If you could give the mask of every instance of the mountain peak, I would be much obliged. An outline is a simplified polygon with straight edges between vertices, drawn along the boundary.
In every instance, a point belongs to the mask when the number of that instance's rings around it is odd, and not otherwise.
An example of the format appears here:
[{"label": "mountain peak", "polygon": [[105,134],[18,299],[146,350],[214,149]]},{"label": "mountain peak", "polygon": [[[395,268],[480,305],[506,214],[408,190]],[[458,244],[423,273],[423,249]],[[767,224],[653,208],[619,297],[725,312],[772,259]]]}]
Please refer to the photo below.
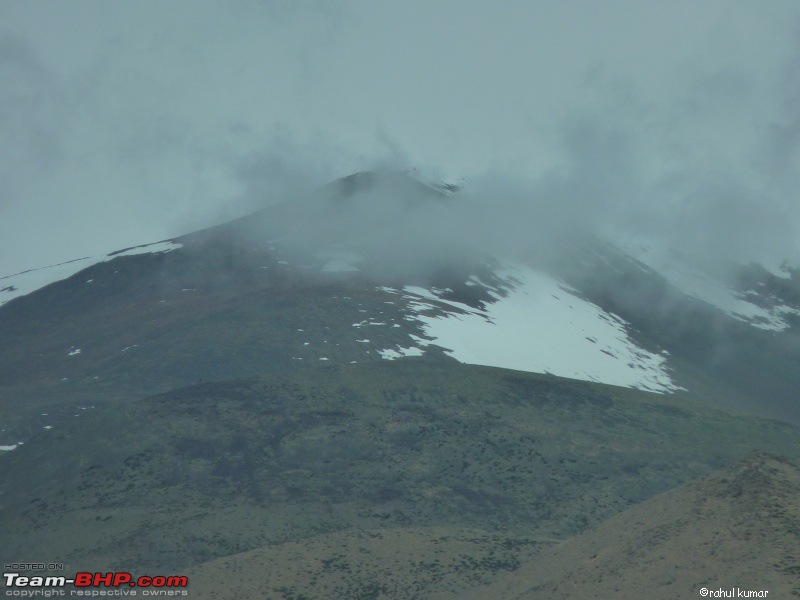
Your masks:
[{"label": "mountain peak", "polygon": [[360,194],[388,192],[412,200],[435,198],[446,198],[459,190],[461,186],[451,183],[427,183],[418,178],[414,171],[404,170],[377,170],[359,172],[340,178],[325,187],[336,197],[345,199]]}]

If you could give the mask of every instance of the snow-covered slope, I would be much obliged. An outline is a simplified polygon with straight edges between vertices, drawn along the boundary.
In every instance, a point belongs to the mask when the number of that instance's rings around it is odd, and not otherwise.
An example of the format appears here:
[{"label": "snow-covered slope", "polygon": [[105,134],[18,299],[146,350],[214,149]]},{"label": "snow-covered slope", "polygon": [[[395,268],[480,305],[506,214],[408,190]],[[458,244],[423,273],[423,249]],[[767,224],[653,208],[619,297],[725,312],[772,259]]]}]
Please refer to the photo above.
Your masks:
[{"label": "snow-covered slope", "polygon": [[[498,274],[504,285],[489,292],[494,301],[477,308],[444,299],[445,291],[406,286],[402,290],[382,288],[388,292],[401,295],[414,312],[408,317],[423,324],[428,340],[418,340],[418,349],[433,343],[447,349],[447,353],[461,362],[557,375],[582,380],[600,382],[657,392],[672,392],[682,388],[673,381],[667,362],[667,352],[653,353],[637,345],[627,332],[628,325],[619,317],[580,297],[576,290],[546,273],[522,266],[504,267]],[[486,285],[475,277],[469,282],[473,285]]]},{"label": "snow-covered slope", "polygon": [[[636,253],[636,259],[662,276],[677,289],[689,296],[703,301],[719,309],[730,316],[760,329],[779,332],[787,330],[791,326],[787,316],[800,317],[799,309],[789,305],[776,296],[764,293],[760,290],[739,291],[732,288],[730,284],[703,271],[668,253],[655,251],[647,247],[642,247]],[[791,275],[782,270],[776,270],[769,275],[784,280],[791,280]]]},{"label": "snow-covered slope", "polygon": [[[5,342],[6,381],[19,385],[34,380],[43,385],[122,380],[132,389],[142,381],[148,394],[167,386],[317,365],[329,367],[380,360],[457,361],[610,384],[661,393],[702,387],[723,400],[738,394],[779,408],[795,407],[800,374],[796,367],[800,345],[800,287],[797,270],[786,276],[752,268],[738,281],[724,282],[675,260],[664,261],[653,251],[616,247],[604,240],[576,236],[556,241],[545,256],[493,256],[475,240],[450,238],[468,201],[452,198],[454,189],[425,186],[397,174],[388,177],[362,174],[333,183],[320,196],[274,206],[247,217],[167,241],[0,278],[0,306],[52,283],[27,310],[24,300],[0,307],[0,330]],[[146,254],[114,264],[101,264],[130,254]]]},{"label": "snow-covered slope", "polygon": [[[17,297],[24,296],[53,283],[66,279],[83,270],[97,263],[109,261],[121,256],[126,256],[139,254],[167,252],[181,247],[181,244],[176,244],[169,240],[155,243],[146,244],[111,253],[107,255],[81,258],[50,266],[27,270],[16,274],[5,276],[0,276],[0,306]],[[86,283],[92,283],[88,279]]]}]

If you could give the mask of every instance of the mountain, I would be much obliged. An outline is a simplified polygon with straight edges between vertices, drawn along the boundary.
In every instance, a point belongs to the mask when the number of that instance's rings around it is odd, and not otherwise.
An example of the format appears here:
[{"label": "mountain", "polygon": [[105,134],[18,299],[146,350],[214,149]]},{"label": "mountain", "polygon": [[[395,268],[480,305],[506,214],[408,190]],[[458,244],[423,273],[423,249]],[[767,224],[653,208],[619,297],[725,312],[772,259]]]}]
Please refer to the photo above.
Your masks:
[{"label": "mountain", "polygon": [[[800,541],[800,470],[780,457],[758,452],[708,475],[626,509],[588,531],[563,541],[508,537],[500,543],[484,532],[447,529],[423,532],[403,527],[379,533],[358,531],[277,545],[213,560],[193,570],[193,579],[203,590],[199,598],[222,598],[233,589],[220,584],[227,572],[242,573],[234,587],[237,597],[253,597],[270,592],[264,572],[274,573],[273,587],[301,597],[358,597],[359,591],[377,590],[386,597],[415,597],[399,591],[426,587],[419,597],[448,599],[597,598],[640,598],[643,584],[647,586],[649,598],[680,599],[699,595],[700,589],[723,590],[766,591],[777,597],[792,597],[800,593],[798,549]],[[363,571],[380,574],[372,580],[353,575],[348,561],[371,566]],[[496,579],[490,586],[480,586],[480,579]],[[532,555],[527,564],[518,564],[523,555]]]},{"label": "mountain", "polygon": [[0,311],[0,405],[8,414],[0,442],[10,446],[46,424],[63,410],[156,393],[203,380],[251,376],[327,362],[343,364],[378,361],[409,354],[436,361],[457,360],[664,392],[688,391],[712,402],[798,422],[800,286],[796,270],[775,275],[752,266],[729,288],[705,275],[669,264],[660,272],[624,251],[597,239],[571,238],[535,256],[488,256],[475,243],[475,203],[446,188],[426,185],[403,173],[360,173],[335,182],[309,197],[271,207],[245,218],[181,237],[0,279],[5,302]]},{"label": "mountain", "polygon": [[[684,263],[666,261],[652,249],[626,248],[577,232],[508,243],[509,234],[495,222],[487,229],[487,208],[454,185],[429,185],[403,173],[359,173],[334,182],[315,193],[203,231],[0,279],[0,508],[0,549],[5,556],[40,556],[96,569],[185,570],[199,581],[222,566],[266,562],[285,575],[255,582],[275,597],[414,597],[490,584],[502,573],[522,567],[545,547],[577,535],[638,503],[762,449],[798,461],[800,277],[795,269],[772,272],[754,265],[737,268],[726,278],[714,277]],[[381,538],[421,553],[396,555],[382,548]],[[381,574],[399,559],[392,585]]]},{"label": "mountain", "polygon": [[[700,589],[734,591],[732,597],[765,597],[763,591],[780,598],[800,595],[800,469],[781,458],[758,452],[738,462],[679,488],[654,497],[615,516],[593,529],[540,553],[535,560],[470,597],[515,599],[530,598],[640,598],[642,586],[646,585],[651,597],[677,599],[700,595]],[[762,592],[761,596],[737,596],[738,590]]]},{"label": "mountain", "polygon": [[[424,598],[435,592],[472,590],[535,559],[542,548],[573,536],[646,499],[744,457],[755,447],[799,459],[796,426],[706,408],[683,398],[486,367],[429,363],[410,358],[363,365],[330,366],[262,376],[258,379],[202,383],[129,402],[85,411],[56,428],[40,432],[0,460],[0,544],[4,556],[34,556],[91,570],[188,573],[194,594],[228,589],[217,597],[325,598],[329,597]],[[237,584],[228,578],[210,586],[225,565],[262,591],[230,592]],[[387,569],[395,573],[399,594],[383,580]],[[248,570],[255,563],[273,565],[274,570]],[[383,547],[380,540],[401,544],[393,550]]]}]

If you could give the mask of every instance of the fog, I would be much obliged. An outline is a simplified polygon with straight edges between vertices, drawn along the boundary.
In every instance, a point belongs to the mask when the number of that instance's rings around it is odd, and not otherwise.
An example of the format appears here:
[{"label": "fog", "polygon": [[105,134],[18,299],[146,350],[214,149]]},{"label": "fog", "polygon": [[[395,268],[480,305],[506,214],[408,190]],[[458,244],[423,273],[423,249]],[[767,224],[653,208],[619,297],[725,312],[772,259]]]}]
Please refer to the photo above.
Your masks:
[{"label": "fog", "polygon": [[678,249],[707,266],[726,260],[800,263],[800,150],[800,10],[794,2],[643,3],[416,1],[402,3],[297,1],[52,3],[11,0],[0,5],[0,273],[4,274],[182,234],[284,201],[296,202],[334,179],[364,170],[412,170],[423,181],[460,182],[467,208],[388,213],[373,199],[360,206],[359,237],[369,238],[374,220],[400,225],[396,240],[377,233],[373,243],[398,256],[398,267],[434,256],[470,256],[478,250],[507,253],[541,251],[576,233],[600,234],[616,241]]}]

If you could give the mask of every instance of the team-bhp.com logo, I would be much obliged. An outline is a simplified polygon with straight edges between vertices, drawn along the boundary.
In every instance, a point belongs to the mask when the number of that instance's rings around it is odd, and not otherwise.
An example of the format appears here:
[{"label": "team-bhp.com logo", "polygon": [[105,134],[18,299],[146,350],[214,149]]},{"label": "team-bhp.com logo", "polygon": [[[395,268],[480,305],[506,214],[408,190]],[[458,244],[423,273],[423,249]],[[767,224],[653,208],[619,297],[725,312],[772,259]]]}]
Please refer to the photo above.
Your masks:
[{"label": "team-bhp.com logo", "polygon": [[[7,593],[11,589],[25,589],[63,588],[70,585],[76,588],[144,588],[142,595],[168,596],[182,595],[186,594],[185,590],[179,590],[188,586],[188,578],[184,576],[142,576],[135,578],[128,572],[78,572],[71,579],[64,576],[29,576],[5,572],[3,576],[7,595],[18,595]],[[72,592],[85,592],[71,595],[101,595],[88,590],[72,590]],[[153,589],[151,594],[146,593],[153,588],[157,588],[159,592]],[[165,595],[166,588],[172,592]]]}]

